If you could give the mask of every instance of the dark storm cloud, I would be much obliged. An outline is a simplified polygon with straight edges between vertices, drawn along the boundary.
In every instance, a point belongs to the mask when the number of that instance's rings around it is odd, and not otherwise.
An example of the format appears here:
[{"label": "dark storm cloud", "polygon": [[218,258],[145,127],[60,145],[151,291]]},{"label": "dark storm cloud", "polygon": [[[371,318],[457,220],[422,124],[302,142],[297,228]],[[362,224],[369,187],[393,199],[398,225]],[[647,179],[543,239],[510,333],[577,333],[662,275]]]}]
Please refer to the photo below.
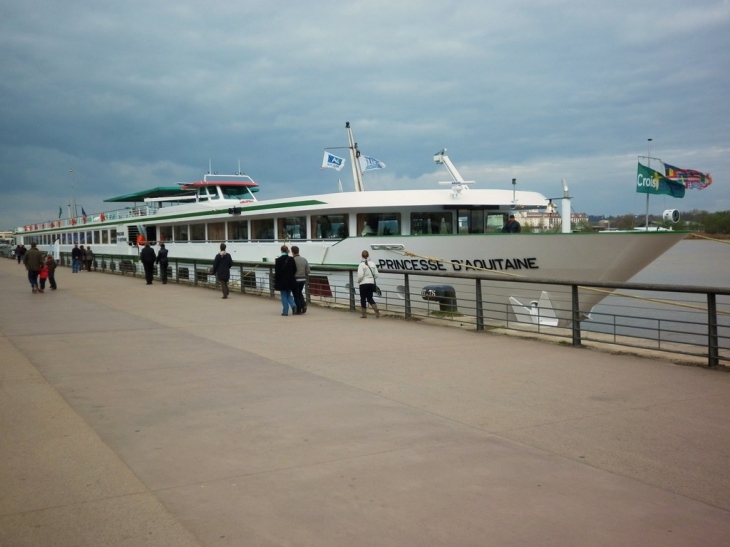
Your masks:
[{"label": "dark storm cloud", "polygon": [[712,172],[716,184],[670,205],[682,209],[730,210],[729,107],[730,6],[727,1],[676,2],[589,2],[548,1],[462,2],[450,7],[436,1],[371,2],[207,2],[177,1],[105,3],[38,0],[20,3],[1,0],[4,16],[0,23],[0,179],[2,227],[12,227],[56,214],[73,192],[87,210],[101,210],[107,197],[201,176],[211,160],[215,171],[235,171],[239,162],[263,186],[261,198],[335,190],[337,173],[318,171],[323,147],[345,145],[344,121],[351,121],[361,150],[386,162],[388,169],[365,177],[369,188],[429,187],[445,176],[432,162],[433,153],[446,146],[454,162],[481,185],[502,187],[516,176],[523,187],[554,196],[563,176],[570,180],[577,210],[595,214],[639,213],[633,183],[638,155],[646,154],[647,138],[654,138],[652,153],[673,164]]}]

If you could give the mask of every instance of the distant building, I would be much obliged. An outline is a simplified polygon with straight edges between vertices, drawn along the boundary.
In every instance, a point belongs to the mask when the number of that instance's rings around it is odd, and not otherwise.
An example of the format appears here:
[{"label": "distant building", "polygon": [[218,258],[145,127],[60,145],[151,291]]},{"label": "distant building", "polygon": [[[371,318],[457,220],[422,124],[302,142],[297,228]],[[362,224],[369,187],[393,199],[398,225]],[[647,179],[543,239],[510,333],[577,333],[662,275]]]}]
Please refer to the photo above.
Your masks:
[{"label": "distant building", "polygon": [[[516,218],[523,226],[529,227],[534,231],[542,232],[557,231],[561,230],[562,220],[561,214],[553,209],[551,212],[524,211],[515,214]],[[571,228],[574,229],[579,226],[588,224],[588,215],[585,213],[571,213]]]}]

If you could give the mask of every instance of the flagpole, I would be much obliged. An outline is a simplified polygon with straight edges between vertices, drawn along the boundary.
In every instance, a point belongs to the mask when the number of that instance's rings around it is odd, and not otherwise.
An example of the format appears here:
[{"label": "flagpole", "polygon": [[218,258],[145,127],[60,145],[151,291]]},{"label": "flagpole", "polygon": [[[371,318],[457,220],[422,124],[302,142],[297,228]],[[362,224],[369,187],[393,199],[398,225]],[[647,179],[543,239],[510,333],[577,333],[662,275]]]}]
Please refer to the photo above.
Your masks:
[{"label": "flagpole", "polygon": [[72,167],[69,171],[71,182],[72,206],[73,204],[73,215],[69,215],[75,218],[77,215],[77,206],[75,197],[75,193],[73,179],[73,170]]},{"label": "flagpole", "polygon": [[[649,229],[649,192],[646,195],[646,214],[645,229],[648,233]],[[651,155],[650,150],[652,138],[648,138],[647,143],[648,149],[647,160],[649,169],[651,165]]]}]

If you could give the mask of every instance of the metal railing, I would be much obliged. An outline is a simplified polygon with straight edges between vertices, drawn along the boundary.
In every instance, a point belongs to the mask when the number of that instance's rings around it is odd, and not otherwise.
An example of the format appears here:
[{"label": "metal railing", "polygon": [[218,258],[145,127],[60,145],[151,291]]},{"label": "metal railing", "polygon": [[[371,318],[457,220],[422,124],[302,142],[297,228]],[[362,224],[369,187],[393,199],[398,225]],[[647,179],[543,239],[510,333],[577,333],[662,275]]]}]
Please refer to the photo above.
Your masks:
[{"label": "metal railing", "polygon": [[[463,272],[420,272],[416,275],[406,271],[381,269],[378,284],[383,293],[378,299],[381,313],[411,320],[439,321],[478,331],[503,329],[559,339],[579,348],[587,342],[704,358],[711,368],[730,361],[730,288],[703,287],[633,283],[568,282],[542,279],[504,279],[497,276]],[[353,312],[359,305],[356,287],[356,267],[310,265],[312,270],[306,291],[307,301],[333,307],[346,307]],[[274,262],[234,262],[229,285],[231,291],[275,297],[273,278]],[[551,285],[550,294],[554,297],[552,310],[572,319],[564,328],[549,318],[554,316],[538,308],[520,315],[504,299],[504,285],[509,284],[524,284],[526,292],[540,290],[536,285]],[[169,258],[168,281],[212,288],[218,286],[215,279],[209,272],[213,261]],[[137,256],[96,254],[94,270],[120,275],[145,276],[142,265]],[[442,284],[447,278],[455,295],[424,294],[421,290],[413,293],[414,277],[422,287],[424,279],[433,278]],[[607,296],[586,317],[581,311],[581,301],[593,291],[607,291]],[[61,253],[61,265],[71,265],[70,253]],[[154,276],[160,278],[157,265]]]}]

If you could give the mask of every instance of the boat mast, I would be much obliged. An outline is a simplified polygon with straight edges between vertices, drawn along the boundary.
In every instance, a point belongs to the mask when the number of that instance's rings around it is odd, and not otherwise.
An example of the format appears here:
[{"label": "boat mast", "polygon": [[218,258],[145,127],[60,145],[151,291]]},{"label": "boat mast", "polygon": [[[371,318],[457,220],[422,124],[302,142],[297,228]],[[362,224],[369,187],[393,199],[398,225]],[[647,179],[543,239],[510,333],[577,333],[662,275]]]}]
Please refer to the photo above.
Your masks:
[{"label": "boat mast", "polygon": [[349,122],[346,122],[346,128],[348,136],[350,156],[352,165],[353,177],[355,187],[355,191],[360,192],[364,191],[364,187],[362,178],[362,174],[359,167],[359,159],[360,153],[357,147],[357,143],[354,141],[354,137]]}]

